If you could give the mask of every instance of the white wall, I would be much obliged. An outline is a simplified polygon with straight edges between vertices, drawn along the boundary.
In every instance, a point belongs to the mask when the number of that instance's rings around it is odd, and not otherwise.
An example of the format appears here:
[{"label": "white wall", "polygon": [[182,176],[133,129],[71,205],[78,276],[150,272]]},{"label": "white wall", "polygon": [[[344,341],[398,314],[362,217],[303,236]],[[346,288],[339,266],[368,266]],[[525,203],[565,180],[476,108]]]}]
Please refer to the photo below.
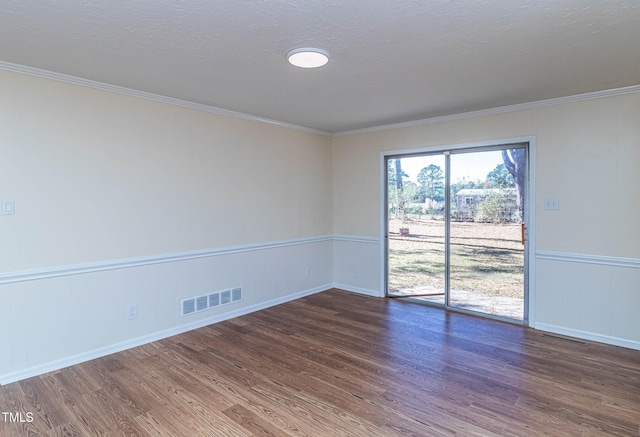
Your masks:
[{"label": "white wall", "polygon": [[[425,148],[529,136],[536,138],[535,247],[535,326],[543,329],[640,349],[640,327],[636,313],[640,302],[640,134],[640,94],[635,93],[519,110],[498,114],[459,119],[446,122],[337,137],[334,141],[334,233],[349,236],[334,252],[334,260],[347,259],[361,266],[334,270],[335,280],[356,289],[366,289],[371,294],[379,294],[381,269],[380,255],[380,155],[382,151]],[[549,197],[559,198],[559,211],[544,211],[542,201]],[[377,237],[378,244],[362,244]],[[361,271],[369,271],[365,278]]]},{"label": "white wall", "polygon": [[[0,384],[214,321],[231,314],[237,314],[331,287],[333,279],[332,248],[332,150],[330,137],[237,119],[143,99],[0,70],[0,200],[15,200],[16,215],[0,215],[0,331],[6,333],[0,353]],[[245,300],[216,310],[187,317],[179,317],[179,299],[242,285]],[[126,306],[137,303],[140,317],[129,322],[126,318]]]}]

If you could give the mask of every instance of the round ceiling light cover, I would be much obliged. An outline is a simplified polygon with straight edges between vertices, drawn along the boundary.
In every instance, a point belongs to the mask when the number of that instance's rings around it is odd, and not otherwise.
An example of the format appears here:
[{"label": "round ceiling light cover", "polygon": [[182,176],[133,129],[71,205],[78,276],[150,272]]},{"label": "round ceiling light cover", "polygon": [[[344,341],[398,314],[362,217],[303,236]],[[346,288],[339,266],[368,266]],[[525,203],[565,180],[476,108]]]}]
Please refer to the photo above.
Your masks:
[{"label": "round ceiling light cover", "polygon": [[288,60],[292,65],[303,68],[316,68],[324,65],[329,61],[329,56],[327,52],[323,50],[315,48],[299,48],[288,51],[287,56]]}]

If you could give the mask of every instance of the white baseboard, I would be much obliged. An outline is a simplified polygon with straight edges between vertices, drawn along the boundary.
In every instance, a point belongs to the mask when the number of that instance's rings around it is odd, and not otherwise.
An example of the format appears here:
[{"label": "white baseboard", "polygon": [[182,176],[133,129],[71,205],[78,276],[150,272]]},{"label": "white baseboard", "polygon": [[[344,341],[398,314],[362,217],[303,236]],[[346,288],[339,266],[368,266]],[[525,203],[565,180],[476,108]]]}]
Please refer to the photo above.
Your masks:
[{"label": "white baseboard", "polygon": [[640,350],[640,342],[603,335],[590,332],[573,329],[545,323],[535,323],[535,329],[539,330],[572,337],[623,347],[636,350]]},{"label": "white baseboard", "polygon": [[35,366],[15,372],[0,375],[0,385],[4,385],[29,378],[101,357],[146,344],[226,320],[261,310],[273,306],[331,289],[334,284],[326,284],[298,292],[220,314],[193,322],[184,324],[171,328],[103,347],[95,349],[75,355]]},{"label": "white baseboard", "polygon": [[347,291],[375,297],[384,297],[384,294],[377,290],[368,289],[349,285],[340,283],[334,283],[333,288],[341,289]]}]

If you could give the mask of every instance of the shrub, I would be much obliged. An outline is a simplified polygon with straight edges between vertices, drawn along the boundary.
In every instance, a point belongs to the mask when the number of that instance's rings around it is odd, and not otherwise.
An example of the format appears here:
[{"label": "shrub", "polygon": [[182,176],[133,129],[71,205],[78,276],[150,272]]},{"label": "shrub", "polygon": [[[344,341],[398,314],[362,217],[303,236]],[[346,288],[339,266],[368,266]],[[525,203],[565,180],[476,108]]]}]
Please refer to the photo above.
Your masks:
[{"label": "shrub", "polygon": [[507,223],[517,221],[513,219],[517,216],[517,208],[512,199],[506,191],[493,191],[486,194],[478,204],[474,214],[474,221],[478,222],[493,223]]}]

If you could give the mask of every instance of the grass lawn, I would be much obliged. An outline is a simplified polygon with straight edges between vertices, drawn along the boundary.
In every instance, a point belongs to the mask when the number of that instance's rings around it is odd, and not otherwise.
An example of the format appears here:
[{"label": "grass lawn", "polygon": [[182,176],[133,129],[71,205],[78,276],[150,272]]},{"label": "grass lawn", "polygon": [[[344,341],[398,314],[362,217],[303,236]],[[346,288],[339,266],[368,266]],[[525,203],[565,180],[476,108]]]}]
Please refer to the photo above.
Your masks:
[{"label": "grass lawn", "polygon": [[[521,242],[521,225],[463,222],[452,222],[450,239],[451,247],[451,290],[462,290],[476,293],[480,296],[497,296],[523,299],[524,291],[524,247]],[[389,291],[406,292],[413,289],[444,289],[444,222],[442,218],[437,219],[423,218],[406,221],[403,225],[399,220],[389,220]],[[409,227],[409,236],[400,236],[399,227]]]}]

